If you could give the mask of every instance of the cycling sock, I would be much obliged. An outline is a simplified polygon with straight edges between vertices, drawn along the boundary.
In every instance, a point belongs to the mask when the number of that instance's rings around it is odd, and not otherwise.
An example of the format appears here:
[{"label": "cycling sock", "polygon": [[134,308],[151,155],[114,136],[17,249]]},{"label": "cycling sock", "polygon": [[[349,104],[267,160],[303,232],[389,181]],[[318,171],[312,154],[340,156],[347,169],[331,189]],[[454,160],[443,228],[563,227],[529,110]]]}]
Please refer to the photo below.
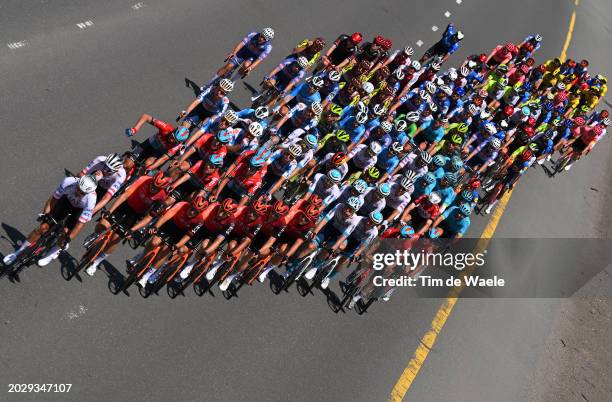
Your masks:
[{"label": "cycling sock", "polygon": [[109,256],[105,253],[104,252],[100,253],[98,257],[94,260],[93,264],[97,266],[98,265],[108,257]]},{"label": "cycling sock", "polygon": [[29,241],[25,240],[22,244],[15,252],[16,255],[20,254],[22,252],[28,247],[32,244]]}]

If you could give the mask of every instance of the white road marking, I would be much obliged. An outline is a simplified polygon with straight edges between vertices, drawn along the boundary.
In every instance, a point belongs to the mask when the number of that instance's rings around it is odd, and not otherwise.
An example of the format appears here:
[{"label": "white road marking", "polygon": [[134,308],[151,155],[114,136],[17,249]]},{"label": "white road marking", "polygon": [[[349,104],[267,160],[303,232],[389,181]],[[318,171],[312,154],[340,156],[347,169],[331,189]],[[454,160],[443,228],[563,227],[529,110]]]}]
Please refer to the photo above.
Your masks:
[{"label": "white road marking", "polygon": [[458,5],[462,4],[462,0],[456,0],[456,2]]},{"label": "white road marking", "polygon": [[418,40],[416,43],[417,46],[421,47],[423,45],[423,41],[422,40]]},{"label": "white road marking", "polygon": [[83,315],[87,312],[87,308],[83,305],[79,305],[77,308],[70,311],[66,314],[66,317],[71,320],[78,318]]},{"label": "white road marking", "polygon": [[14,50],[28,45],[30,43],[26,40],[22,40],[24,41],[12,42],[7,44],[7,47]]},{"label": "white road marking", "polygon": [[82,30],[86,29],[89,27],[93,26],[95,24],[90,20],[89,20],[79,23],[76,24],[77,27]]},{"label": "white road marking", "polygon": [[433,25],[431,29],[432,29],[432,31],[436,32],[439,28],[435,25]]},{"label": "white road marking", "polygon": [[144,2],[139,2],[135,4],[130,7],[134,10],[137,10],[145,6]]},{"label": "white road marking", "polygon": [[445,17],[448,18],[452,15],[451,14],[450,11],[446,11],[444,14]]}]

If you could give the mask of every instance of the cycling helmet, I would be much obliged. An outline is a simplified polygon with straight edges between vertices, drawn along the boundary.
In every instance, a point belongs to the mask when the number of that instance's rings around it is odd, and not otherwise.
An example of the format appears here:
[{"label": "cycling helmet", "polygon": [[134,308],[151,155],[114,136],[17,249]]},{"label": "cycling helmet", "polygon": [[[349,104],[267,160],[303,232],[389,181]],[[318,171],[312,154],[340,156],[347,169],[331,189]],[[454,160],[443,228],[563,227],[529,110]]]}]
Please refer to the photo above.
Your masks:
[{"label": "cycling helmet", "polygon": [[360,43],[361,42],[363,38],[361,33],[360,32],[356,32],[352,34],[350,38],[352,42],[356,45]]},{"label": "cycling helmet", "polygon": [[347,199],[346,204],[349,207],[354,211],[356,212],[357,211],[361,208],[362,204],[361,200],[359,198],[352,196]]},{"label": "cycling helmet", "polygon": [[585,123],[585,121],[583,117],[579,116],[574,119],[574,123],[578,126],[583,126]]},{"label": "cycling helmet", "polygon": [[460,69],[460,73],[463,77],[467,77],[468,76],[470,71],[468,67],[466,66],[462,66]]},{"label": "cycling helmet", "polygon": [[441,197],[439,193],[434,191],[435,192],[431,192],[428,196],[429,202],[435,205],[439,204],[441,201]]},{"label": "cycling helmet", "polygon": [[443,176],[443,177],[450,185],[454,185],[456,184],[458,179],[456,174],[452,172],[446,172]]},{"label": "cycling helmet", "polygon": [[324,81],[321,77],[315,76],[310,80],[310,84],[316,88],[320,88],[324,86]]},{"label": "cycling helmet", "polygon": [[465,203],[464,203],[459,206],[459,211],[462,215],[466,216],[470,216],[472,211],[469,205]]},{"label": "cycling helmet", "polygon": [[[403,79],[405,76],[404,72],[400,69],[396,69],[393,73],[394,77],[399,81],[403,80]],[[384,88],[390,88],[388,86]]]},{"label": "cycling helmet", "polygon": [[105,164],[108,169],[113,172],[116,172],[123,167],[123,161],[121,157],[116,153],[112,153],[108,155],[107,155],[105,159]]},{"label": "cycling helmet", "polygon": [[366,94],[371,94],[374,90],[374,86],[372,83],[368,82],[364,82],[362,85],[362,88],[365,93],[366,91]]},{"label": "cycling helmet", "polygon": [[386,133],[387,133],[391,132],[393,128],[393,124],[388,121],[384,121],[380,123],[380,128]]},{"label": "cycling helmet", "polygon": [[254,114],[257,119],[261,120],[267,118],[269,115],[269,110],[267,106],[260,106],[256,108]]},{"label": "cycling helmet", "polygon": [[353,187],[359,194],[363,194],[367,191],[368,187],[368,184],[362,179],[358,179],[353,183]]},{"label": "cycling helmet", "polygon": [[402,152],[403,148],[403,145],[399,142],[393,142],[390,147],[390,148],[395,154]]},{"label": "cycling helmet", "polygon": [[369,214],[369,218],[373,223],[377,225],[381,224],[384,218],[383,217],[382,213],[378,211],[374,211]]},{"label": "cycling helmet", "polygon": [[452,95],[452,90],[449,86],[445,85],[443,85],[438,88],[443,92],[441,93],[443,93],[449,96]]},{"label": "cycling helmet", "polygon": [[234,124],[239,120],[238,115],[233,110],[229,109],[223,114],[223,118],[229,123],[233,125]]},{"label": "cycling helmet", "polygon": [[254,122],[249,125],[248,130],[250,134],[257,138],[258,137],[260,137],[263,133],[263,127],[260,123],[256,122]]},{"label": "cycling helmet", "polygon": [[598,125],[594,127],[593,127],[592,131],[598,136],[602,134],[603,130],[604,129],[600,126]]},{"label": "cycling helmet", "polygon": [[504,87],[508,85],[508,79],[505,77],[501,77],[503,78],[500,78],[497,84],[498,84],[498,86],[503,88]]},{"label": "cycling helmet", "polygon": [[490,143],[491,147],[497,150],[500,149],[502,144],[500,139],[498,138],[493,138]]},{"label": "cycling helmet", "polygon": [[97,182],[96,178],[92,175],[84,175],[79,179],[78,183],[78,187],[81,192],[87,194],[92,193],[96,190],[97,186]]},{"label": "cycling helmet", "polygon": [[406,121],[402,119],[400,120],[395,121],[394,127],[396,131],[401,132],[405,131],[406,130],[408,125]]},{"label": "cycling helmet", "polygon": [[405,173],[404,178],[406,178],[412,182],[414,182],[419,176],[419,174],[415,171],[411,170],[407,170]]},{"label": "cycling helmet", "polygon": [[418,61],[414,60],[416,61],[412,61],[411,66],[412,67],[416,70],[417,70],[417,71],[421,69],[421,65]]},{"label": "cycling helmet", "polygon": [[313,102],[310,107],[313,112],[317,115],[319,115],[323,112],[323,108],[321,104],[318,102]]},{"label": "cycling helmet", "polygon": [[488,123],[486,123],[484,127],[487,132],[492,135],[498,132],[497,131],[497,130],[494,123],[490,122]]},{"label": "cycling helmet", "polygon": [[424,90],[420,90],[419,93],[419,98],[422,100],[427,101],[430,97],[428,93]]},{"label": "cycling helmet", "polygon": [[499,123],[500,127],[504,129],[507,128],[508,128],[508,122],[505,120],[501,120]]},{"label": "cycling helmet", "polygon": [[221,167],[223,164],[223,157],[220,155],[213,154],[209,156],[208,161],[210,165],[217,167]]},{"label": "cycling helmet", "polygon": [[479,179],[477,178],[472,178],[468,183],[468,188],[472,189],[473,190],[477,189],[481,187],[481,183]]},{"label": "cycling helmet", "polygon": [[427,91],[431,94],[433,94],[435,93],[437,88],[435,84],[432,82],[427,82],[425,86]]},{"label": "cycling helmet", "polygon": [[301,69],[305,69],[308,65],[308,60],[306,57],[300,56],[297,60],[297,64]]},{"label": "cycling helmet", "polygon": [[378,179],[380,176],[380,170],[375,166],[371,166],[373,167],[368,168],[366,172],[367,176],[372,179]]},{"label": "cycling helmet", "polygon": [[448,78],[449,76],[450,80],[455,81],[458,77],[458,75],[456,69],[452,68],[448,70]]},{"label": "cycling helmet", "polygon": [[438,108],[436,104],[433,102],[428,102],[429,110],[430,108],[431,112],[436,112]]},{"label": "cycling helmet", "polygon": [[525,106],[521,108],[521,114],[526,117],[530,115],[531,113],[531,111],[529,107],[527,106]]},{"label": "cycling helmet", "polygon": [[226,130],[224,130],[219,132],[218,132],[216,136],[215,135],[216,140],[220,142],[221,144],[225,144],[229,143],[232,138],[232,136],[230,132]]},{"label": "cycling helmet", "polygon": [[607,117],[602,120],[602,124],[607,127],[608,126],[610,125],[610,118],[607,118]]},{"label": "cycling helmet", "polygon": [[432,162],[433,164],[438,167],[443,167],[445,164],[445,158],[441,155],[435,155],[434,157],[433,155]]},{"label": "cycling helmet", "polygon": [[183,126],[179,126],[181,127],[176,128],[173,133],[173,137],[177,143],[181,143],[187,140],[190,134],[189,129]]},{"label": "cycling helmet", "polygon": [[268,27],[267,27],[263,29],[261,33],[264,38],[268,41],[272,40],[274,37],[274,31],[272,28]]},{"label": "cycling helmet", "polygon": [[338,141],[345,143],[349,142],[350,139],[350,135],[344,130],[340,129],[335,132],[335,136]]},{"label": "cycling helmet", "polygon": [[465,123],[459,123],[455,128],[458,133],[464,134],[468,132],[469,126]]},{"label": "cycling helmet", "polygon": [[362,124],[366,122],[368,117],[366,112],[358,112],[355,117],[355,119],[358,124]]},{"label": "cycling helmet", "polygon": [[340,80],[341,76],[342,75],[338,72],[339,71],[333,70],[328,73],[328,79],[333,82],[337,82]]},{"label": "cycling helmet", "polygon": [[485,98],[488,96],[488,92],[484,89],[480,89],[478,92],[478,95],[479,97],[484,99]]},{"label": "cycling helmet", "polygon": [[305,143],[311,148],[313,148],[317,146],[318,141],[317,137],[313,134],[307,134],[304,138]]},{"label": "cycling helmet", "polygon": [[408,112],[405,117],[407,121],[413,122],[417,122],[418,121],[420,116],[419,112]]},{"label": "cycling helmet", "polygon": [[440,71],[441,67],[441,64],[436,62],[432,63],[431,66],[432,70],[436,71]]},{"label": "cycling helmet", "polygon": [[406,190],[409,190],[412,186],[413,188],[414,181],[409,178],[405,176],[403,177],[402,177],[399,183],[400,187],[401,187]]},{"label": "cycling helmet", "polygon": [[202,194],[200,194],[193,198],[191,205],[195,210],[200,212],[207,208],[209,205],[208,201],[205,198]]},{"label": "cycling helmet", "polygon": [[264,150],[266,151],[258,152],[250,158],[249,162],[250,166],[258,168],[264,166],[269,156],[270,152],[269,150]]},{"label": "cycling helmet", "polygon": [[436,179],[433,173],[429,172],[422,176],[422,177],[425,183],[429,184],[430,185],[436,182]]},{"label": "cycling helmet", "polygon": [[383,115],[386,111],[386,109],[383,105],[377,104],[375,106],[374,104],[373,111],[374,115],[379,116]]},{"label": "cycling helmet", "polygon": [[366,106],[362,101],[358,102],[356,106],[358,113],[368,113],[368,106]]},{"label": "cycling helmet", "polygon": [[543,106],[546,111],[552,111],[554,108],[554,104],[552,102],[548,101],[546,101]]},{"label": "cycling helmet", "polygon": [[473,116],[477,114],[479,110],[479,108],[474,104],[470,104],[468,107],[468,112]]},{"label": "cycling helmet", "polygon": [[461,135],[457,134],[452,134],[451,137],[451,141],[453,144],[460,145],[463,143],[463,138]]},{"label": "cycling helmet", "polygon": [[327,176],[328,179],[335,184],[337,184],[341,181],[342,177],[342,174],[336,169],[330,169],[332,170],[328,171]]},{"label": "cycling helmet", "polygon": [[533,154],[532,150],[530,148],[526,148],[521,154],[521,160],[527,162],[525,161],[529,161],[532,158]]},{"label": "cycling helmet", "polygon": [[296,158],[300,157],[302,154],[302,148],[300,145],[296,144],[289,145],[288,152]]},{"label": "cycling helmet", "polygon": [[454,171],[457,171],[463,168],[463,162],[461,158],[457,156],[453,156],[450,161],[451,167]]},{"label": "cycling helmet", "polygon": [[465,89],[462,87],[457,87],[454,91],[454,93],[460,97],[464,96],[465,94]]},{"label": "cycling helmet", "polygon": [[234,88],[234,84],[231,80],[224,78],[219,81],[219,86],[223,91],[227,93],[232,92],[232,91]]},{"label": "cycling helmet", "polygon": [[382,183],[377,186],[377,193],[383,197],[389,196],[391,188],[389,184],[387,183]]},{"label": "cycling helmet", "polygon": [[369,146],[369,150],[372,154],[377,155],[382,151],[382,147],[379,142],[375,141],[372,141]]},{"label": "cycling helmet", "polygon": [[411,238],[415,235],[415,231],[413,227],[408,225],[404,225],[406,226],[401,227],[400,232],[400,237],[405,238]]},{"label": "cycling helmet", "polygon": [[221,203],[221,207],[220,209],[227,213],[231,214],[235,212],[237,209],[237,205],[235,201],[231,198],[227,198]]},{"label": "cycling helmet", "polygon": [[332,155],[331,162],[334,166],[338,166],[341,165],[345,163],[347,159],[347,154],[343,152],[336,152],[333,156]]},{"label": "cycling helmet", "polygon": [[530,116],[527,120],[526,122],[527,126],[531,126],[531,127],[535,126],[536,122],[536,120],[535,118]]},{"label": "cycling helmet", "polygon": [[167,187],[172,181],[171,177],[166,177],[163,171],[158,171],[153,178],[153,185],[159,189],[163,189]]},{"label": "cycling helmet", "polygon": [[461,199],[467,202],[472,202],[474,198],[474,194],[471,190],[465,189],[461,191],[460,195]]},{"label": "cycling helmet", "polygon": [[534,37],[535,41],[537,42],[541,42],[542,40],[542,36],[540,34],[536,34]]},{"label": "cycling helmet", "polygon": [[559,82],[557,85],[557,89],[561,91],[565,90],[566,89],[566,85],[562,82]]}]

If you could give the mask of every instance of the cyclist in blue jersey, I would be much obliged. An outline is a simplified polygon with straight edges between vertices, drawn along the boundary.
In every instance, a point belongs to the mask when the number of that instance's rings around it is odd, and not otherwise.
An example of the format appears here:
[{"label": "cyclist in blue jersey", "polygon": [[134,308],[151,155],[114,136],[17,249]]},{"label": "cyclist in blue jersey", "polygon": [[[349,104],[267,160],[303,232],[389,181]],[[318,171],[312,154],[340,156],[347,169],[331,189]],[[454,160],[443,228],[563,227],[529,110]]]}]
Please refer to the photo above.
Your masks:
[{"label": "cyclist in blue jersey", "polygon": [[227,109],[229,104],[229,99],[227,96],[234,88],[234,83],[227,79],[221,79],[218,84],[209,87],[204,91],[184,110],[179,113],[179,119],[184,117],[183,126],[188,128],[199,123],[206,124],[209,120],[213,121],[222,116]]},{"label": "cyclist in blue jersey", "polygon": [[308,61],[304,56],[296,58],[289,58],[284,60],[265,77],[262,82],[262,91],[252,96],[250,100],[255,101],[263,95],[268,90],[273,89],[274,91],[267,101],[267,106],[272,107],[276,100],[292,90],[295,86],[304,76],[305,70],[308,66]]},{"label": "cyclist in blue jersey", "polygon": [[461,40],[465,37],[461,31],[456,31],[454,26],[451,22],[447,27],[442,36],[441,40],[436,43],[426,51],[419,61],[421,64],[435,57],[441,57],[443,62],[453,53],[458,50]]}]

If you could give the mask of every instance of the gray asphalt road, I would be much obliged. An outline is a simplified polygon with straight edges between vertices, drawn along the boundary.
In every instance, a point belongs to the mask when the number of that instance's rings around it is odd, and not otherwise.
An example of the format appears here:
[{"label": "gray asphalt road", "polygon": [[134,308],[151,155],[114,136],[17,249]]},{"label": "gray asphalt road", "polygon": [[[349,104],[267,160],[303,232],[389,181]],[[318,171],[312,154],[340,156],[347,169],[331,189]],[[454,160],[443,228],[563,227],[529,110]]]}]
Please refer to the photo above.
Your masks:
[{"label": "gray asphalt road", "polygon": [[[0,35],[7,42],[28,41],[20,49],[0,48],[0,90],[2,94],[0,185],[5,191],[0,203],[3,240],[0,249],[5,254],[32,227],[34,213],[67,168],[76,170],[93,156],[129,147],[122,133],[143,111],[170,121],[193,97],[182,81],[187,77],[199,83],[209,78],[226,53],[245,32],[269,24],[277,30],[274,52],[250,82],[254,83],[302,38],[320,34],[331,39],[340,32],[358,30],[370,34],[386,33],[400,46],[422,40],[427,46],[440,35],[430,29],[434,24],[443,29],[448,20],[442,15],[446,10],[467,35],[463,48],[449,63],[507,40],[519,40],[536,30],[546,38],[539,58],[558,56],[563,45],[573,1],[497,2],[480,0],[395,2],[307,3],[178,0],[171,2],[145,1],[137,11],[131,7],[135,2],[64,1],[35,4],[12,1],[0,5]],[[105,274],[66,282],[60,277],[58,263],[44,269],[33,267],[23,274],[21,283],[0,282],[3,303],[0,377],[6,383],[73,382],[69,399],[118,400],[385,400],[440,305],[440,300],[413,300],[398,292],[388,304],[373,307],[368,315],[333,314],[321,294],[303,299],[294,292],[276,297],[264,286],[242,290],[239,298],[226,301],[217,291],[214,297],[197,298],[192,293],[171,302],[165,295],[144,300],[133,290],[130,298],[110,294]],[[539,387],[530,381],[542,355],[540,347],[550,334],[558,301],[460,301],[408,395],[414,401],[464,400],[525,400],[526,390]],[[497,232],[504,237],[576,236],[594,237],[608,234],[609,222],[602,219],[610,200],[608,186],[610,144],[608,140],[585,161],[554,183],[534,169],[515,193]],[[612,10],[601,0],[584,0],[579,9],[570,57],[590,57],[594,71],[610,72],[610,57],[603,52],[611,34],[605,29]],[[107,269],[122,271],[126,253],[116,254]],[[240,88],[233,100],[244,106],[248,92]],[[479,218],[471,234],[477,237],[486,221]],[[74,24],[90,20],[94,23],[82,31]],[[81,248],[75,244],[71,251],[77,257]]]}]

